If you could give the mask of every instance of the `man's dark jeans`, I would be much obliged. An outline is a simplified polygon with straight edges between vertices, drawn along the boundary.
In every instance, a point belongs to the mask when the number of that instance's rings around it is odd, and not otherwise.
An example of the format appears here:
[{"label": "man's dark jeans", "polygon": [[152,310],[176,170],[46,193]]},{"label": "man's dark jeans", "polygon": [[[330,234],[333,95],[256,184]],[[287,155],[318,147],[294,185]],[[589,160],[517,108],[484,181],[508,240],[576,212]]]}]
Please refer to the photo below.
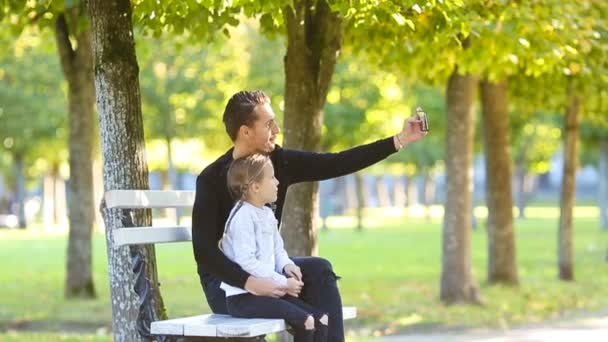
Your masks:
[{"label": "man's dark jeans", "polygon": [[[313,257],[292,257],[293,262],[300,267],[303,275],[304,287],[299,298],[314,307],[328,314],[329,321],[327,342],[344,342],[344,334],[342,310],[342,303],[337,284],[338,277],[333,271],[331,263],[323,258]],[[207,301],[212,311],[219,314],[228,314],[226,304],[225,293],[220,287],[221,281],[211,276],[207,275],[203,285]]]}]

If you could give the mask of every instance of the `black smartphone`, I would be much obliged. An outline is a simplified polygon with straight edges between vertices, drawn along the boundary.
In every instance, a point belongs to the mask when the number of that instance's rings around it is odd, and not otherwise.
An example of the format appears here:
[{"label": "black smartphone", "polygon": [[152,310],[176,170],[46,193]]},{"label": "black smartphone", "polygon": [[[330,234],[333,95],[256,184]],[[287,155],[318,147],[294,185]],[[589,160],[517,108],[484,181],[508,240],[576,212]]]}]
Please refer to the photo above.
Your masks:
[{"label": "black smartphone", "polygon": [[417,119],[421,120],[421,131],[428,132],[430,128],[429,126],[428,119],[426,112],[420,107],[417,107],[416,110],[416,115]]}]

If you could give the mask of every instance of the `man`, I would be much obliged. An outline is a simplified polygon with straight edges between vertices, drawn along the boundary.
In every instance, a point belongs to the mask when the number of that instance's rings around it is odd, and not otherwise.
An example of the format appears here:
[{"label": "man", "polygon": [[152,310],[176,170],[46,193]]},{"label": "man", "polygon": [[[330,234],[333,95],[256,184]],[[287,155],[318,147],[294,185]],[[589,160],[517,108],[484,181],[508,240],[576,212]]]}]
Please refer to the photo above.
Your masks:
[{"label": "man", "polygon": [[[193,248],[200,278],[210,308],[216,313],[226,313],[225,293],[220,287],[221,282],[244,289],[255,295],[277,297],[286,296],[286,290],[269,279],[261,279],[250,275],[237,264],[229,260],[219,249],[217,245],[224,232],[224,226],[234,202],[231,198],[226,183],[227,170],[234,159],[259,152],[270,156],[279,184],[275,215],[279,223],[288,186],[299,182],[323,180],[350,174],[384,159],[407,145],[424,137],[427,133],[421,131],[420,120],[409,119],[405,122],[403,130],[394,136],[338,153],[316,153],[284,149],[274,143],[280,131],[268,97],[261,91],[243,91],[234,95],[227,103],[223,117],[227,132],[235,146],[202,171],[197,180],[196,194],[192,217]],[[328,341],[344,341],[341,298],[336,283],[337,278],[328,260],[316,257],[291,257],[303,274],[303,288],[291,295],[299,295],[301,299],[329,314]]]}]

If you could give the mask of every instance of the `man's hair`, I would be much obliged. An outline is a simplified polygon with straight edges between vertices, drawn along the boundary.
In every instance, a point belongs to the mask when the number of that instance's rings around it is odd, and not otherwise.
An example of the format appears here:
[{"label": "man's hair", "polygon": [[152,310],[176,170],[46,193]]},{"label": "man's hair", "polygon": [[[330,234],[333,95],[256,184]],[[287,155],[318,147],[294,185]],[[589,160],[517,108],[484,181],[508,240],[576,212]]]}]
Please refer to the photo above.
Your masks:
[{"label": "man's hair", "polygon": [[245,125],[251,127],[257,118],[257,116],[254,110],[257,105],[271,102],[269,98],[263,91],[255,90],[257,91],[241,91],[233,95],[227,103],[223,116],[223,120],[226,130],[232,141],[236,140],[240,126]]},{"label": "man's hair", "polygon": [[269,157],[261,154],[254,154],[244,157],[238,158],[232,162],[227,173],[227,186],[232,197],[235,201],[243,199],[250,184],[254,182],[259,182],[264,178],[263,170],[265,165],[270,162]]}]

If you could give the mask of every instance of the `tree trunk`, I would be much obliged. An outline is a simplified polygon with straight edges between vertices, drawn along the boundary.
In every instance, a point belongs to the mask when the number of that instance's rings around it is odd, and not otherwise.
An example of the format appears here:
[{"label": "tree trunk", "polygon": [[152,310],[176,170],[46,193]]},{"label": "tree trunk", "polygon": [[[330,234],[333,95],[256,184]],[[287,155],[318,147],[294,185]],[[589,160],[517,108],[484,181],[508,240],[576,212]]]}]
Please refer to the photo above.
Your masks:
[{"label": "tree trunk", "polygon": [[516,178],[516,198],[518,210],[518,219],[525,219],[526,195],[526,172],[525,165],[518,159],[516,166],[516,170],[515,174]]},{"label": "tree trunk", "polygon": [[410,198],[410,187],[411,177],[406,175],[403,178],[404,187],[404,191],[405,197],[404,206],[405,208],[409,208],[411,199]]},{"label": "tree trunk", "polygon": [[424,172],[424,186],[422,200],[423,198],[423,204],[425,207],[425,217],[428,223],[431,221],[431,205],[433,204],[435,195],[435,184],[434,177],[431,171],[427,168]]},{"label": "tree trunk", "polygon": [[26,184],[25,167],[25,162],[24,153],[17,153],[13,154],[13,158],[15,170],[15,191],[16,199],[18,206],[18,227],[22,229],[27,228],[27,221],[25,211]]},{"label": "tree trunk", "polygon": [[[292,6],[285,6],[284,13],[287,30],[287,52],[285,58],[286,89],[285,96],[285,147],[310,151],[319,151],[324,107],[331,79],[333,75],[338,54],[340,50],[342,37],[342,20],[337,12],[332,12],[326,0],[320,0],[315,3],[309,1],[295,0]],[[317,250],[318,182],[293,185],[289,189],[282,218],[283,226],[282,230],[286,244],[286,248],[290,255],[315,255]]]},{"label": "tree trunk", "polygon": [[573,261],[573,208],[575,200],[576,185],[575,180],[578,163],[578,140],[581,111],[581,99],[579,95],[574,94],[568,107],[565,118],[564,137],[564,162],[560,206],[559,235],[558,234],[559,258],[558,264],[559,270],[559,279],[568,281],[574,280]]},{"label": "tree trunk", "polygon": [[[100,158],[94,157],[93,164],[93,175],[94,197],[94,204],[95,208],[98,208],[103,198],[103,162]],[[99,228],[103,226],[103,218],[99,210],[94,210],[95,218],[95,222],[94,226]],[[94,134],[96,141],[99,136],[99,133]],[[99,143],[95,143],[94,146],[99,146]],[[95,156],[98,154],[94,151],[93,155]],[[98,127],[96,125],[96,130]]]},{"label": "tree trunk", "polygon": [[[95,93],[90,27],[78,29],[77,24],[86,14],[73,7],[65,14],[60,14],[56,23],[55,35],[63,71],[68,84],[69,120],[69,156],[70,178],[68,190],[68,205],[69,235],[67,255],[66,283],[65,294],[67,298],[79,297],[84,298],[95,298],[96,294],[93,281],[92,270],[92,232],[95,219],[93,197],[93,150],[95,127],[94,109]],[[69,36],[75,37],[77,45],[73,47]]]},{"label": "tree trunk", "polygon": [[379,202],[379,207],[383,208],[387,208],[391,206],[390,199],[390,198],[387,187],[386,182],[383,176],[375,176],[374,178],[376,189],[377,194]]},{"label": "tree trunk", "polygon": [[516,249],[513,216],[512,175],[512,165],[511,153],[507,87],[506,83],[493,83],[485,80],[480,83],[483,120],[483,130],[486,172],[486,200],[488,208],[488,221],[487,225],[488,239],[488,282],[493,283],[500,283],[514,285],[518,285],[518,275],[516,259]]},{"label": "tree trunk", "polygon": [[462,75],[455,69],[448,82],[446,93],[447,103],[447,114],[446,151],[447,199],[444,218],[442,248],[442,267],[440,297],[443,302],[449,304],[470,302],[477,303],[481,302],[479,291],[471,269],[471,239],[472,181],[471,172],[473,157],[474,118],[474,100],[476,80],[472,75]]},{"label": "tree trunk", "polygon": [[405,206],[406,201],[405,186],[404,181],[402,177],[395,177],[394,198],[394,203],[395,207],[400,208],[404,208]]},{"label": "tree trunk", "polygon": [[418,202],[418,195],[415,176],[407,176],[405,177],[406,183],[405,182],[406,202],[406,206],[409,207],[416,205]]},{"label": "tree trunk", "polygon": [[[97,106],[100,116],[105,191],[117,189],[149,189],[141,108],[140,88],[138,78],[139,69],[136,58],[132,25],[132,12],[129,0],[91,0],[89,3],[92,22],[92,34],[95,68],[95,86],[97,97]],[[152,340],[149,332],[150,322],[167,318],[158,284],[155,255],[153,245],[146,245],[117,247],[113,245],[113,230],[120,227],[151,225],[151,210],[137,210],[109,209],[102,205],[106,233],[109,276],[112,302],[113,322],[112,327],[115,341],[129,341]]]},{"label": "tree trunk", "polygon": [[347,184],[347,180],[345,176],[336,178],[335,182],[335,186],[333,194],[334,201],[333,212],[334,215],[344,215],[347,204],[347,196],[346,192]]},{"label": "tree trunk", "polygon": [[[168,172],[169,184],[170,190],[177,190],[178,180],[177,173],[175,167],[173,158],[172,143],[172,137],[168,136],[165,139],[167,147]],[[180,208],[176,208],[172,210],[175,214],[175,221],[178,226],[181,220],[181,213]]]},{"label": "tree trunk", "polygon": [[363,211],[366,205],[366,190],[365,183],[363,175],[359,172],[355,173],[355,174],[357,203],[356,213],[357,219],[357,230],[362,232],[363,228],[363,217],[364,219]]},{"label": "tree trunk", "polygon": [[[166,170],[159,170],[161,182],[161,186],[163,190],[171,190],[171,183],[169,177],[169,172]],[[175,220],[174,209],[175,208],[163,208],[165,209],[161,209],[161,214],[163,218],[171,220]]]},{"label": "tree trunk", "polygon": [[603,230],[608,230],[608,136],[600,137],[599,150],[599,198],[600,220],[600,224]]},{"label": "tree trunk", "polygon": [[43,187],[43,223],[46,230],[50,230],[55,224],[54,219],[54,183],[53,178],[50,174],[44,176]]},{"label": "tree trunk", "polygon": [[60,222],[60,215],[59,210],[61,198],[60,200],[60,187],[59,182],[60,178],[59,163],[54,161],[51,166],[52,193],[52,203],[53,201],[52,218],[53,226],[58,226]]}]

